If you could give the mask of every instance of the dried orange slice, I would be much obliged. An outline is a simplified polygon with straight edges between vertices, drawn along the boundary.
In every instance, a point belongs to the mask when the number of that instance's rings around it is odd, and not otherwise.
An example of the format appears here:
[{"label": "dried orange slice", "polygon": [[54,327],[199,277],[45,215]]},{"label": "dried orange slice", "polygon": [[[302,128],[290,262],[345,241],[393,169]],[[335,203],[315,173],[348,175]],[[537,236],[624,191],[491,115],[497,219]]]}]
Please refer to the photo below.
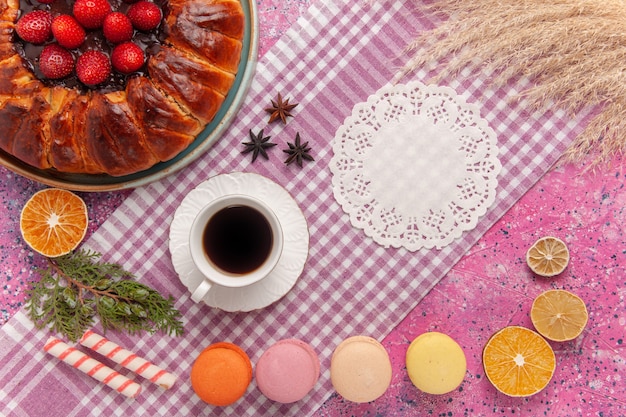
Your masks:
[{"label": "dried orange slice", "polygon": [[535,328],[540,334],[548,339],[555,341],[566,341],[574,339],[580,335],[587,324],[588,318],[588,313],[584,301],[576,295],[564,290],[548,290],[537,297],[534,301],[531,308],[531,319]]},{"label": "dried orange slice", "polygon": [[483,363],[486,375],[489,380],[498,391],[513,397],[523,397],[533,395],[545,388],[551,379],[555,370],[556,362],[555,354],[546,340],[537,333],[527,328],[516,326],[510,326],[502,329],[493,335],[487,343],[483,351]]},{"label": "dried orange slice", "polygon": [[559,274],[564,271],[568,264],[569,260],[569,251],[565,243],[561,240],[555,237],[548,236],[539,239],[531,246],[527,252],[526,257],[527,263],[531,270],[538,275],[547,277],[551,277]]},{"label": "dried orange slice", "polygon": [[70,191],[53,188],[49,188],[38,191],[28,200],[22,210],[20,220],[20,230],[25,241],[35,251],[47,257],[57,257],[69,253],[78,246],[85,236],[88,225],[88,217],[86,205],[80,197]]}]

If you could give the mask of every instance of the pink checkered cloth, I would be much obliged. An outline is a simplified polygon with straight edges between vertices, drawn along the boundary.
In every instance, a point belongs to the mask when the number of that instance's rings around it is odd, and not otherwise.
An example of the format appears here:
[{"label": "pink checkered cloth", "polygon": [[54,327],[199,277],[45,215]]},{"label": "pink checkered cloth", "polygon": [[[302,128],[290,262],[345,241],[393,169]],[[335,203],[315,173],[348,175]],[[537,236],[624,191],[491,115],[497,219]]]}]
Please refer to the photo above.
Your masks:
[{"label": "pink checkered cloth", "polygon": [[[585,123],[584,117],[573,122],[561,114],[528,114],[508,102],[514,86],[495,91],[478,79],[450,80],[449,85],[470,102],[476,103],[498,136],[502,166],[496,201],[474,229],[441,250],[424,250],[412,253],[402,249],[383,249],[353,226],[334,199],[328,165],[331,158],[331,139],[357,102],[361,102],[391,80],[401,61],[403,47],[421,30],[433,27],[438,22],[416,9],[412,1],[365,2],[350,0],[325,0],[313,6],[259,64],[249,95],[230,129],[214,148],[186,169],[159,182],[135,190],[123,204],[83,246],[101,252],[105,260],[120,263],[140,280],[177,299],[176,307],[184,314],[185,336],[106,334],[111,340],[179,376],[177,384],[167,391],[146,382],[139,398],[128,399],[60,361],[45,355],[42,349],[49,332],[35,330],[23,312],[17,313],[0,331],[0,414],[8,416],[45,416],[228,415],[241,416],[308,415],[333,393],[328,370],[333,349],[345,337],[361,333],[381,339],[401,320],[494,223],[547,171]],[[248,313],[228,313],[194,303],[174,272],[168,249],[169,225],[175,210],[189,190],[213,175],[237,171],[257,172],[284,186],[300,205],[307,219],[311,236],[309,258],[297,284],[284,298],[266,308]],[[240,402],[226,408],[212,408],[195,396],[189,382],[190,369],[198,353],[209,344],[223,340],[239,344],[255,362],[272,343],[283,338],[298,338],[310,343],[320,355],[323,370],[319,383],[307,398],[292,405],[280,405],[265,398],[253,382]],[[270,150],[270,161],[259,159],[252,165],[249,156],[240,154],[249,129],[262,130],[280,145]],[[300,103],[289,123],[268,125],[265,109],[278,92]],[[315,161],[303,166],[284,165],[286,142],[293,142],[296,133],[311,144]],[[412,74],[407,79],[420,79],[421,74]]]}]

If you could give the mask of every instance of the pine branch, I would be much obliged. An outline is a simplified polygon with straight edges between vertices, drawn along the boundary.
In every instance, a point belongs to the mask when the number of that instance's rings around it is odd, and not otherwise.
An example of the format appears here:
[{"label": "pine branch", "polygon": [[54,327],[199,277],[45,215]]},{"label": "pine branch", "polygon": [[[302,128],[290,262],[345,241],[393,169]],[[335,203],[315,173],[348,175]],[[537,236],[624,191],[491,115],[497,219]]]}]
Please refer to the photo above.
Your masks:
[{"label": "pine branch", "polygon": [[144,330],[153,333],[158,331],[179,336],[184,332],[180,312],[173,308],[174,300],[172,296],[166,299],[155,290],[134,280],[134,276],[119,265],[111,263],[99,262],[100,254],[95,252],[82,250],[65,256],[48,260],[48,268],[40,271],[41,279],[29,292],[30,298],[26,306],[27,313],[37,328],[49,328],[64,335],[73,341],[78,340],[86,330],[93,326],[95,315],[99,317],[104,330],[110,329],[121,330],[134,334]]}]

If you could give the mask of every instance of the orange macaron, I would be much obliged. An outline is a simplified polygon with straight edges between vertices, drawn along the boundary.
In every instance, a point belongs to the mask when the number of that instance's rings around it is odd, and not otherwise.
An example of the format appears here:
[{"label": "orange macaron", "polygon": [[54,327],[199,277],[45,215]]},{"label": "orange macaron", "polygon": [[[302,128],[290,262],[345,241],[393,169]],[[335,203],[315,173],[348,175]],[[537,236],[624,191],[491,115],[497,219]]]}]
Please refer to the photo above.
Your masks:
[{"label": "orange macaron", "polygon": [[251,362],[247,354],[239,346],[226,342],[220,342],[211,345],[202,351],[192,366],[191,375],[191,384],[196,394],[206,403],[217,406],[226,406],[235,402],[243,396],[251,382],[253,374]]}]

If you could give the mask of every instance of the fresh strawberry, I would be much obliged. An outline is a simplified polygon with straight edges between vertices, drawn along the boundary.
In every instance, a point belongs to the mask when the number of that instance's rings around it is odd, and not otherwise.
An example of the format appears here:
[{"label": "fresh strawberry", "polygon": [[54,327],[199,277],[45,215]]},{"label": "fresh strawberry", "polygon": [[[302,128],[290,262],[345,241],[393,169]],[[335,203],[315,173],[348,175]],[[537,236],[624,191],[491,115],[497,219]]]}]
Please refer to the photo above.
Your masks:
[{"label": "fresh strawberry", "polygon": [[87,29],[96,29],[102,27],[105,18],[111,11],[111,7],[107,0],[76,0],[73,7],[73,13],[75,18],[81,25]]},{"label": "fresh strawberry", "polygon": [[106,16],[103,25],[103,33],[106,39],[113,43],[119,43],[131,40],[134,32],[133,26],[129,18],[124,14],[120,12],[112,12]]},{"label": "fresh strawberry", "polygon": [[111,64],[107,55],[102,52],[94,50],[90,50],[83,53],[78,59],[76,63],[76,73],[80,81],[86,85],[96,85],[101,83],[108,79],[111,73]]},{"label": "fresh strawberry", "polygon": [[84,42],[86,34],[83,28],[74,17],[64,14],[54,18],[52,22],[52,32],[58,43],[65,48],[72,49],[79,47]]},{"label": "fresh strawberry", "polygon": [[39,68],[41,72],[46,78],[55,79],[63,78],[71,74],[74,69],[74,59],[71,53],[66,49],[56,44],[45,45],[39,57]]},{"label": "fresh strawberry", "polygon": [[47,41],[51,37],[52,33],[51,29],[52,17],[50,12],[42,10],[35,10],[24,15],[16,24],[16,32],[20,38],[27,42],[35,44],[41,44]]},{"label": "fresh strawberry", "polygon": [[142,0],[132,5],[128,8],[127,15],[136,29],[143,31],[149,31],[157,28],[161,22],[162,16],[162,10],[154,3],[146,0]]},{"label": "fresh strawberry", "polygon": [[116,46],[113,50],[111,56],[111,60],[113,68],[118,71],[125,74],[131,73],[137,71],[143,66],[145,59],[142,49],[137,45],[131,42],[126,42]]}]

